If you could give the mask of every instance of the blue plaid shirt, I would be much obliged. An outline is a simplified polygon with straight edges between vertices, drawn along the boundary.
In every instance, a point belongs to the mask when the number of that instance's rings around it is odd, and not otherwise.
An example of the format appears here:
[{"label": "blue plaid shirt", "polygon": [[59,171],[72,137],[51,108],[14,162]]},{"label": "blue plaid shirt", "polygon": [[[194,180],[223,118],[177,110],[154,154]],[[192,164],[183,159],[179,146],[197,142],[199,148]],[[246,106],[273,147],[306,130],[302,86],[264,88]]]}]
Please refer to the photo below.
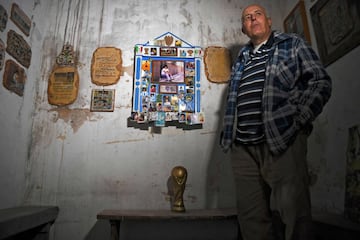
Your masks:
[{"label": "blue plaid shirt", "polygon": [[[262,101],[262,116],[264,124],[265,137],[270,150],[274,154],[279,154],[285,151],[294,140],[299,130],[304,127],[311,124],[314,119],[321,113],[324,106],[330,97],[331,93],[331,80],[313,49],[304,41],[300,38],[293,35],[278,32],[274,31],[272,35],[274,43],[269,54],[269,59],[266,64],[265,79]],[[223,125],[223,130],[221,138],[221,146],[225,152],[230,149],[233,142],[235,128],[234,124],[236,116],[237,94],[242,75],[244,64],[249,59],[249,52],[252,48],[250,42],[241,49],[238,59],[233,66],[229,82],[227,101]]]}]

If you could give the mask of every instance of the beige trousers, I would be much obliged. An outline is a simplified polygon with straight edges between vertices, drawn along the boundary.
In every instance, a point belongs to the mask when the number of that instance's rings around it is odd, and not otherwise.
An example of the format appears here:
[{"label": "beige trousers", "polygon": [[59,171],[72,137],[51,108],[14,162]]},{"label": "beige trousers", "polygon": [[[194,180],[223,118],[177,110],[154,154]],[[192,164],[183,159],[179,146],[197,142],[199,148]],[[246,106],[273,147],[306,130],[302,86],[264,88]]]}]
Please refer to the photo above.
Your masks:
[{"label": "beige trousers", "polygon": [[[301,239],[311,240],[311,206],[310,202],[308,170],[306,158],[307,150],[307,135],[300,133],[297,137],[294,143],[290,146],[286,152],[278,156],[274,156],[270,153],[266,143],[250,146],[246,146],[242,145],[233,147],[231,156],[233,169],[235,180],[239,223],[242,236],[244,240],[275,240],[284,239],[288,240]],[[279,228],[275,229],[274,220],[276,216],[280,216],[282,229],[279,234]]]}]

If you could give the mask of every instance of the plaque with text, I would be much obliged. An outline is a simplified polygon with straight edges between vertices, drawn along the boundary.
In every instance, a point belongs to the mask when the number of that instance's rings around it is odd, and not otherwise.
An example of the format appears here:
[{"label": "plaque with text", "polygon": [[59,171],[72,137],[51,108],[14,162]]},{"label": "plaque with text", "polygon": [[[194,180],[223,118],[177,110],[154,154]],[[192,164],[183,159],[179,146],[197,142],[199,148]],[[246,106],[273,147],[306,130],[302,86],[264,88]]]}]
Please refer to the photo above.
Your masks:
[{"label": "plaque with text", "polygon": [[91,68],[91,77],[94,84],[103,86],[115,84],[117,83],[122,73],[122,65],[121,50],[117,48],[111,47],[101,47],[97,49],[93,54]]},{"label": "plaque with text", "polygon": [[16,26],[18,26],[21,31],[27,36],[29,36],[30,31],[31,27],[31,19],[21,10],[17,4],[13,3],[12,6],[10,19],[14,22]]},{"label": "plaque with text", "polygon": [[48,102],[53,105],[61,106],[68,105],[72,103],[76,100],[78,92],[79,84],[79,76],[76,67],[70,66],[61,66],[55,68],[51,74],[49,79],[48,92]]},{"label": "plaque with text", "polygon": [[5,29],[7,24],[8,16],[6,9],[1,5],[0,6],[0,30],[2,33]]},{"label": "plaque with text", "polygon": [[7,60],[6,62],[4,74],[3,79],[3,83],[4,87],[10,91],[15,93],[20,96],[23,96],[24,87],[26,78],[25,72],[23,68],[18,65],[18,64],[11,60]]}]

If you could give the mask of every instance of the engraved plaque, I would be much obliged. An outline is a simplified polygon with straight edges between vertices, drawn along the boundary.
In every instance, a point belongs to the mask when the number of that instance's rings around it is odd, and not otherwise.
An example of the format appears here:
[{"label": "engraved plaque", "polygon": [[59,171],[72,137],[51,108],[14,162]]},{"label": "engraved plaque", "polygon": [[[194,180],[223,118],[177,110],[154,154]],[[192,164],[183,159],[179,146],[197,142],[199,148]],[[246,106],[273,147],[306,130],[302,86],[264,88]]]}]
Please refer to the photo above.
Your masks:
[{"label": "engraved plaque", "polygon": [[0,31],[2,31],[2,33],[5,29],[7,24],[8,16],[6,9],[1,5],[0,6]]},{"label": "engraved plaque", "polygon": [[29,36],[30,28],[31,30],[31,19],[21,10],[17,4],[13,3],[12,6],[10,19],[13,21],[26,36]]},{"label": "engraved plaque", "polygon": [[7,60],[4,73],[3,82],[4,87],[10,91],[15,93],[20,96],[23,96],[24,87],[26,78],[25,72],[23,68],[18,65],[18,64],[11,60]]},{"label": "engraved plaque", "polygon": [[78,91],[79,83],[79,77],[76,68],[72,66],[60,66],[55,68],[51,75],[50,74],[48,89],[48,102],[53,105],[64,106],[62,105],[67,105],[72,103],[76,100]]},{"label": "engraved plaque", "polygon": [[21,35],[17,34],[14,30],[10,30],[7,35],[8,36],[7,40],[7,44],[6,51],[13,57],[21,64],[27,68],[30,66],[31,56],[32,54],[30,46],[28,44]]},{"label": "engraved plaque", "polygon": [[97,85],[103,85],[101,86],[116,84],[118,81],[122,72],[122,65],[121,50],[113,47],[102,47],[97,49],[93,54],[92,62],[91,67],[91,74],[92,82]]}]

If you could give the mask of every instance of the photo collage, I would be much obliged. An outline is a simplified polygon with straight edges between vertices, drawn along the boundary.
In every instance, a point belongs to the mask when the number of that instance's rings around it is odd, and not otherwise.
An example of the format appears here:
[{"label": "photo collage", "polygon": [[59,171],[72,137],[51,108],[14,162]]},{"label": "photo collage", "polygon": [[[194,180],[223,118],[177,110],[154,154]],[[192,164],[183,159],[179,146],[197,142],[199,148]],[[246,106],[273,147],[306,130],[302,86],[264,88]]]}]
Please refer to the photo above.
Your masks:
[{"label": "photo collage", "polygon": [[130,119],[139,123],[148,122],[154,122],[155,126],[165,126],[165,123],[171,121],[175,121],[186,124],[202,124],[204,121],[204,114],[201,112],[195,112],[195,96],[194,92],[195,64],[191,59],[183,60],[167,60],[169,59],[154,60],[148,59],[150,60],[142,60],[141,67],[141,76],[140,111],[132,112]]},{"label": "photo collage", "polygon": [[163,127],[172,126],[189,129],[198,129],[204,122],[204,114],[201,110],[201,90],[200,71],[203,55],[202,48],[198,46],[194,46],[176,36],[170,32],[166,32],[158,37],[143,44],[136,44],[134,48],[134,86],[131,113],[128,124],[134,126],[132,123],[145,123],[137,127],[145,129],[146,125]]}]

